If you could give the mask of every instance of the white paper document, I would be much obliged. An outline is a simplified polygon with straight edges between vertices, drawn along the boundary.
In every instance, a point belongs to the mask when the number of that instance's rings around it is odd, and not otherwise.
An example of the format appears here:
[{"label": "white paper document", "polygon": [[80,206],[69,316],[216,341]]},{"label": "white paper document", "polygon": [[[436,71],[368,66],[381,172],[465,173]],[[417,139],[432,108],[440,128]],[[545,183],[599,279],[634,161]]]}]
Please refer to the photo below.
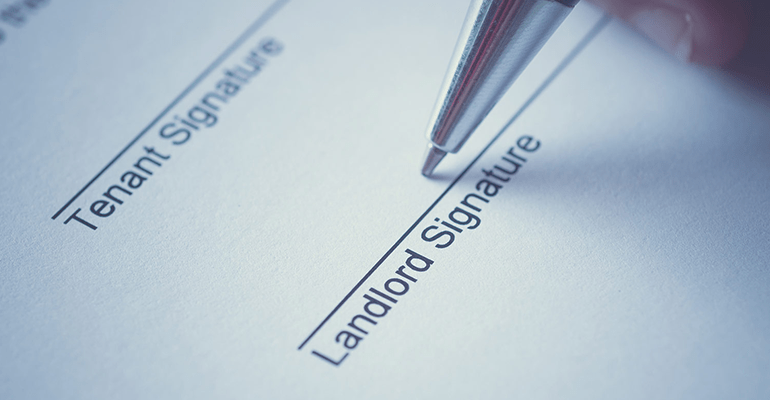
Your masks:
[{"label": "white paper document", "polygon": [[680,64],[622,25],[584,3],[574,11],[463,148],[442,162],[431,180],[419,174],[426,125],[467,8],[467,1],[344,1],[114,2],[48,0],[7,2],[0,11],[0,153],[3,244],[0,248],[0,399],[484,398],[767,399],[770,389],[770,99],[716,71]]}]

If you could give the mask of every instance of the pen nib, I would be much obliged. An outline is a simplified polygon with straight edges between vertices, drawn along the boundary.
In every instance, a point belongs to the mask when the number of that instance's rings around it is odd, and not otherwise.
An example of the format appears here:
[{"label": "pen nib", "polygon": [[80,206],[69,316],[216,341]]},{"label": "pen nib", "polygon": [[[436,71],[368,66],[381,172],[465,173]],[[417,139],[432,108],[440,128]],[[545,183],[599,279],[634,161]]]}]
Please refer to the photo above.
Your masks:
[{"label": "pen nib", "polygon": [[422,174],[426,177],[431,177],[434,170],[447,153],[444,151],[437,148],[430,144],[427,149],[425,157],[425,161],[422,170]]}]

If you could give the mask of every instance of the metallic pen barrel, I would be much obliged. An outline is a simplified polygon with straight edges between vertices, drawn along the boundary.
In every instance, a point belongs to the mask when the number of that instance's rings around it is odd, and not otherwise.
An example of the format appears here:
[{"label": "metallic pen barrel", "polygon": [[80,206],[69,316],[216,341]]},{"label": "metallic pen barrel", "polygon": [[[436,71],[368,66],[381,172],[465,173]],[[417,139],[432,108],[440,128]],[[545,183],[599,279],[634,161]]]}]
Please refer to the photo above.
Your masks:
[{"label": "metallic pen barrel", "polygon": [[470,7],[429,125],[428,136],[430,142],[422,172],[426,176],[430,176],[435,168],[447,153],[456,153],[529,63],[576,4],[578,0],[474,0]]}]

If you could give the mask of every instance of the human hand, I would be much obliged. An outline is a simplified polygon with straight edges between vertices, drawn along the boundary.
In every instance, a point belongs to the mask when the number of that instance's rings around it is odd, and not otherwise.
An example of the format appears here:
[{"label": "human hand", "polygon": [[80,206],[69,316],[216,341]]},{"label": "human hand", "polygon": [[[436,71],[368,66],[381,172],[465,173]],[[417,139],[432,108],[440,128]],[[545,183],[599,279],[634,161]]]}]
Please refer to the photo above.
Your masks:
[{"label": "human hand", "polygon": [[627,22],[647,36],[664,49],[682,61],[711,65],[722,65],[734,58],[742,48],[746,41],[748,33],[748,21],[745,2],[741,0],[588,0]]}]

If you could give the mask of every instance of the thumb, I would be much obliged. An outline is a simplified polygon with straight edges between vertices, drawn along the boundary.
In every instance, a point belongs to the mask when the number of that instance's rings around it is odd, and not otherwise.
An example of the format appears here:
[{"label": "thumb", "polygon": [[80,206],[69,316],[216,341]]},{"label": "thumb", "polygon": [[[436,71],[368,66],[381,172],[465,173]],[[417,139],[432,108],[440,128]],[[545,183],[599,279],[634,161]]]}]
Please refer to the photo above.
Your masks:
[{"label": "thumb", "polygon": [[710,65],[722,65],[737,55],[745,43],[748,32],[747,16],[742,1],[734,0],[588,0],[627,22],[677,58],[684,62],[693,62]]}]

